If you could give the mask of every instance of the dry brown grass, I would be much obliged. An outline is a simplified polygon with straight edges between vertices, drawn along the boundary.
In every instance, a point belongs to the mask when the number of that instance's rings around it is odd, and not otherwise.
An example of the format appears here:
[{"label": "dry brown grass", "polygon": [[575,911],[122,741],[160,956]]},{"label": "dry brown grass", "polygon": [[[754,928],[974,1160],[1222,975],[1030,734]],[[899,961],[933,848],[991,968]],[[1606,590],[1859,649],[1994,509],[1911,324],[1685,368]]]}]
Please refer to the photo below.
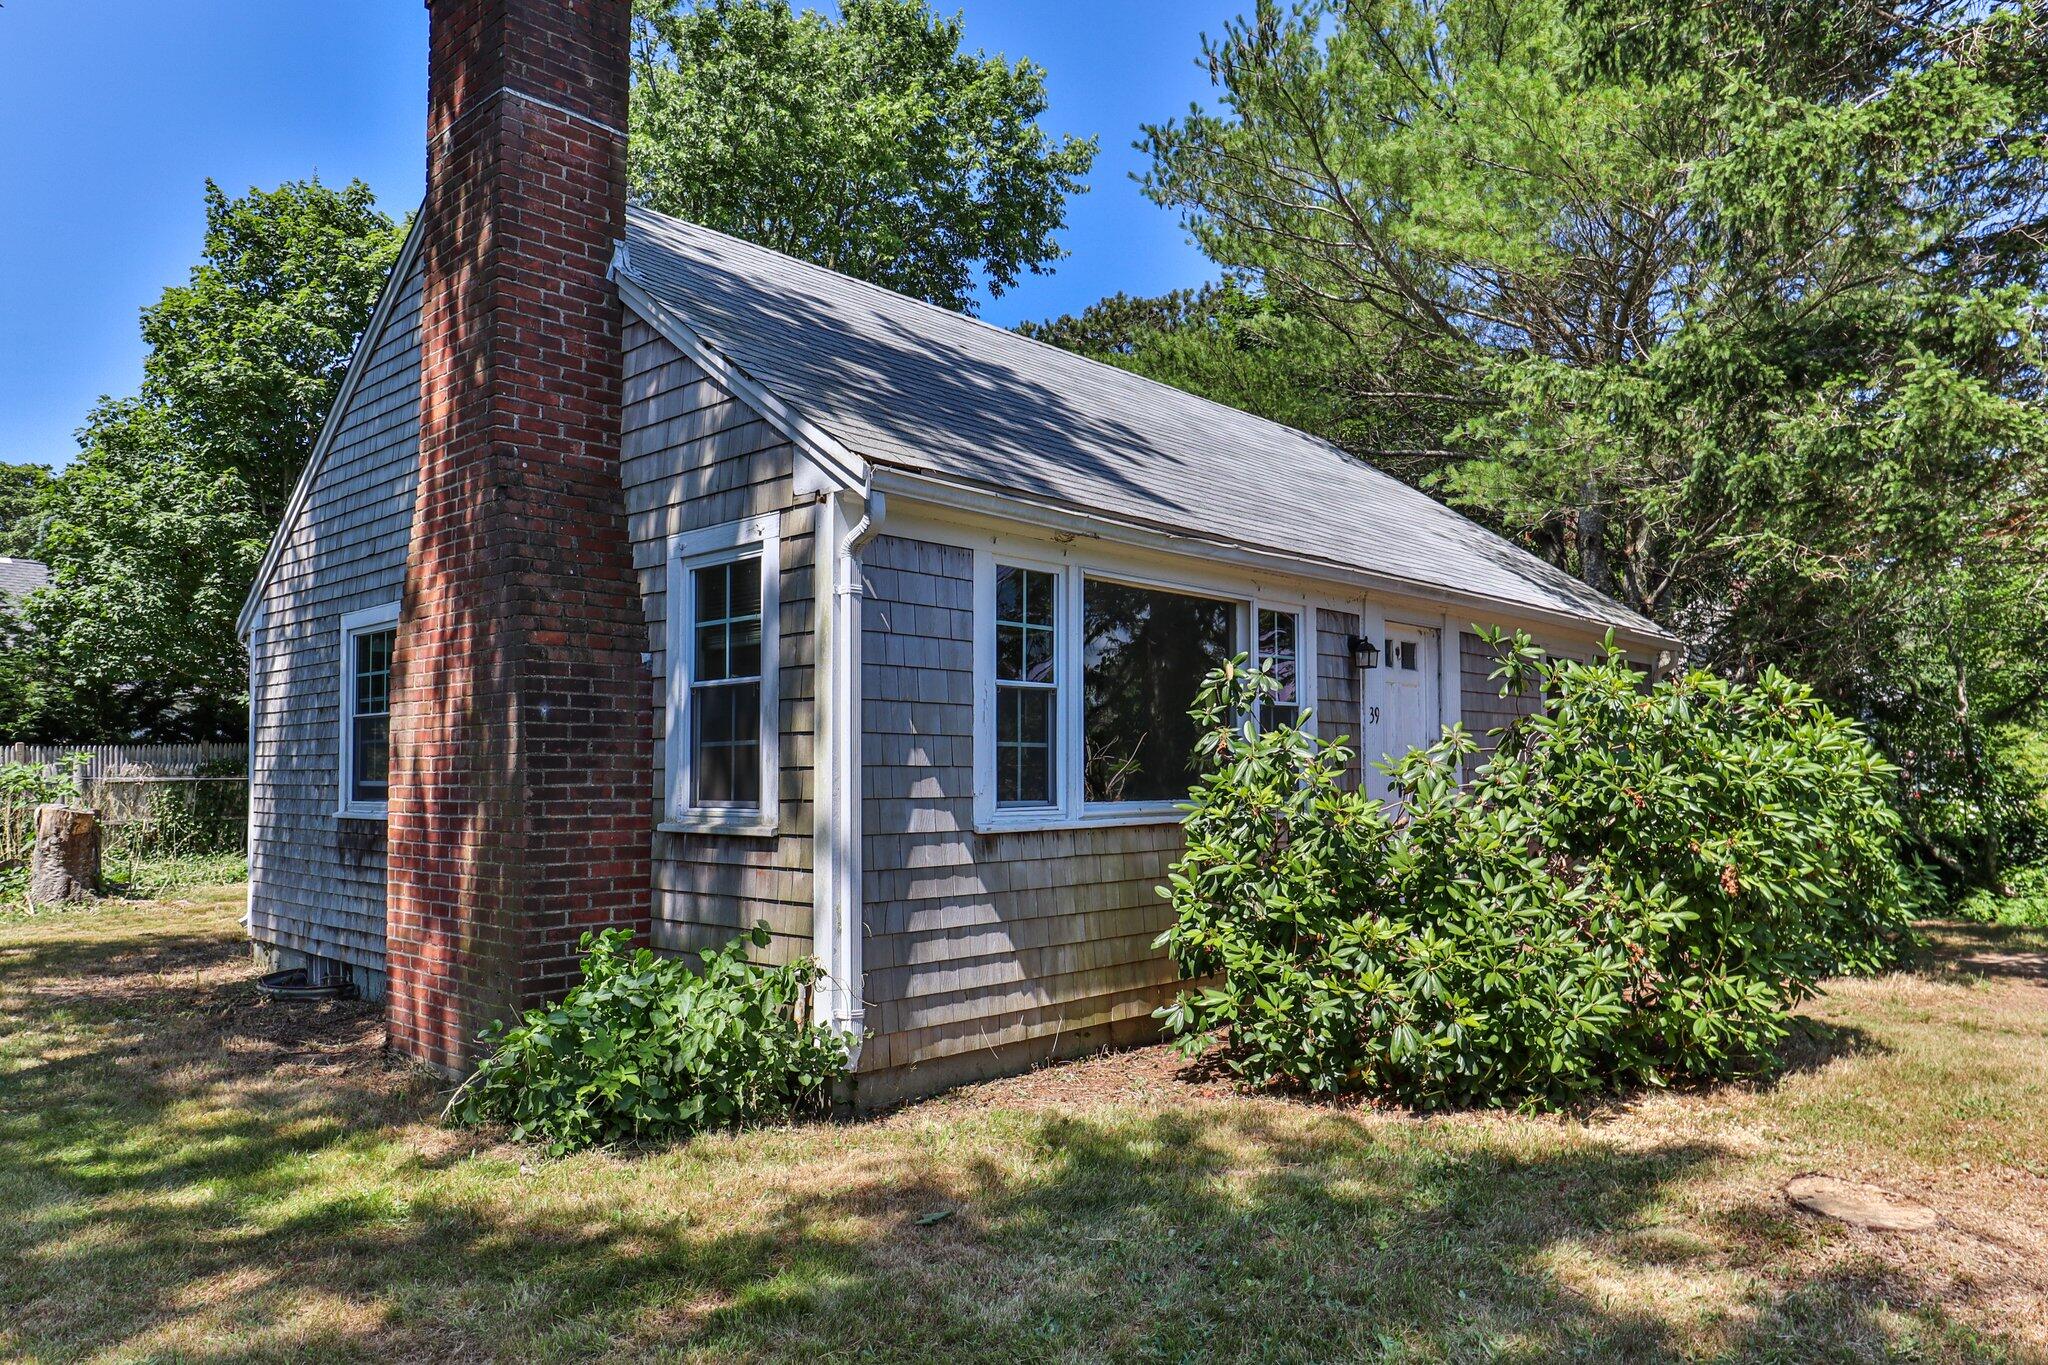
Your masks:
[{"label": "dry brown grass", "polygon": [[[1811,1007],[1788,1073],[1774,1084],[1648,1096],[1569,1118],[1476,1114],[1430,1118],[1249,1096],[1155,1047],[960,1091],[869,1123],[812,1125],[557,1162],[436,1125],[437,1083],[383,1057],[377,1014],[360,1006],[273,1007],[255,999],[231,887],[172,902],[0,923],[0,1355],[31,1359],[295,1358],[1058,1359],[2035,1359],[2048,1347],[2048,934],[1951,927],[1917,971],[1835,986]],[[1854,1232],[1796,1212],[1780,1190],[1806,1169],[1871,1181],[1934,1205],[1945,1224],[1922,1236]]]}]

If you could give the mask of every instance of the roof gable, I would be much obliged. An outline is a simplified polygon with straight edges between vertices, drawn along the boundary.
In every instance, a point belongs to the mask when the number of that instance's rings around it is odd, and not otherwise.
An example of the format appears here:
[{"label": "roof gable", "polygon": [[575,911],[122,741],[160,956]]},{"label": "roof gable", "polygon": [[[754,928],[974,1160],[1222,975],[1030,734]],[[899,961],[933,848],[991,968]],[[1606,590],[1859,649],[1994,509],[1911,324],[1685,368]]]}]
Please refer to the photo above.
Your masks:
[{"label": "roof gable", "polygon": [[275,576],[286,547],[304,515],[309,498],[327,462],[344,416],[349,410],[412,277],[422,236],[422,215],[416,215],[352,357],[312,451],[288,501],[285,512],[268,545],[236,623],[237,634],[246,640],[267,587]]}]

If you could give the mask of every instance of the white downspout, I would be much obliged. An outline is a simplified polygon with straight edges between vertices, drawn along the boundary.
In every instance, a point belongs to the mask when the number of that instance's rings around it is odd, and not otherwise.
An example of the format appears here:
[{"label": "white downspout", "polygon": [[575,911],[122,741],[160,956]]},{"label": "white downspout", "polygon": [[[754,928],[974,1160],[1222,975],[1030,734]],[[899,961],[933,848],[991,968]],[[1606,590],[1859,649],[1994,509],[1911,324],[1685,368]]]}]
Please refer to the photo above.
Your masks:
[{"label": "white downspout", "polygon": [[829,615],[823,642],[824,672],[819,721],[821,753],[814,807],[818,818],[814,834],[814,941],[827,978],[817,1006],[821,1020],[849,1037],[856,1066],[864,1032],[862,846],[862,645],[864,586],[859,553],[878,531],[887,511],[884,496],[872,492],[863,498],[841,495],[828,498],[821,508],[819,548],[831,547],[825,577],[829,582]]}]

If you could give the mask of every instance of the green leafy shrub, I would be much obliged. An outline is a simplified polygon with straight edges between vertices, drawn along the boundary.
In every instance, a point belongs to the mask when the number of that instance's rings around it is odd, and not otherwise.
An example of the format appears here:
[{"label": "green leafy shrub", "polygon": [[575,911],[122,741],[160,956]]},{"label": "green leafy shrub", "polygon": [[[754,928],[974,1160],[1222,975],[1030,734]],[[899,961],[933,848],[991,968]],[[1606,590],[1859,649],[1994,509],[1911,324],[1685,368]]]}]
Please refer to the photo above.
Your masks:
[{"label": "green leafy shrub", "polygon": [[1978,889],[1958,902],[1954,910],[1959,918],[1972,922],[2024,928],[2048,928],[2048,862],[2015,869],[2006,875],[2002,887]]},{"label": "green leafy shrub", "polygon": [[451,1101],[448,1114],[456,1123],[504,1122],[518,1139],[545,1142],[554,1154],[625,1141],[659,1141],[821,1111],[829,1102],[832,1082],[848,1065],[848,1043],[832,1030],[802,1020],[805,998],[820,973],[815,959],[777,968],[747,962],[746,948],[767,946],[764,924],[724,947],[704,954],[701,969],[631,946],[631,936],[620,929],[583,937],[583,981],[556,1004],[529,1011],[517,1026],[494,1025],[483,1035],[494,1051]]},{"label": "green leafy shrub", "polygon": [[1191,1051],[1226,1030],[1231,1064],[1250,1081],[1323,1091],[1367,1087],[1422,1105],[1557,1102],[1624,1084],[1732,1076],[1766,1063],[1793,1007],[1828,973],[1873,970],[1893,961],[1908,939],[1915,886],[1894,853],[1900,825],[1887,800],[1895,773],[1860,732],[1780,674],[1745,687],[1696,673],[1646,687],[1614,650],[1602,664],[1551,663],[1518,635],[1495,673],[1510,690],[1539,683],[1547,708],[1498,733],[1498,749],[1467,786],[1456,775],[1478,746],[1460,727],[1388,769],[1406,798],[1398,818],[1340,781],[1348,753],[1290,727],[1258,731],[1239,722],[1275,684],[1237,661],[1210,677],[1197,702],[1206,772],[1192,796],[1185,851],[1165,886],[1176,920],[1160,939],[1191,983],[1159,1016]]},{"label": "green leafy shrub", "polygon": [[[155,859],[208,857],[245,851],[247,823],[246,787],[239,782],[206,780],[191,782],[161,782],[149,788],[144,818],[116,826],[112,834],[119,852],[133,858]],[[203,767],[198,776],[211,779],[215,774]]]},{"label": "green leafy shrub", "polygon": [[68,754],[54,766],[54,771],[40,763],[0,763],[0,868],[26,862],[34,840],[34,811],[38,805],[74,803],[82,798],[82,772],[92,762],[90,753],[79,751]]}]

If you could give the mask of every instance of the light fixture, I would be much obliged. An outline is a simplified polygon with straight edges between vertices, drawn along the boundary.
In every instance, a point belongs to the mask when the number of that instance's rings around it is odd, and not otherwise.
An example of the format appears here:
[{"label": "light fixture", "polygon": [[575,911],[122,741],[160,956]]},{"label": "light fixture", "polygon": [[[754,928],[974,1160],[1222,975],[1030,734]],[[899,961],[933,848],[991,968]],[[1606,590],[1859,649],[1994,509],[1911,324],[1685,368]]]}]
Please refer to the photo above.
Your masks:
[{"label": "light fixture", "polygon": [[1373,641],[1366,637],[1354,634],[1349,641],[1351,654],[1358,667],[1369,670],[1379,667],[1380,649]]}]

